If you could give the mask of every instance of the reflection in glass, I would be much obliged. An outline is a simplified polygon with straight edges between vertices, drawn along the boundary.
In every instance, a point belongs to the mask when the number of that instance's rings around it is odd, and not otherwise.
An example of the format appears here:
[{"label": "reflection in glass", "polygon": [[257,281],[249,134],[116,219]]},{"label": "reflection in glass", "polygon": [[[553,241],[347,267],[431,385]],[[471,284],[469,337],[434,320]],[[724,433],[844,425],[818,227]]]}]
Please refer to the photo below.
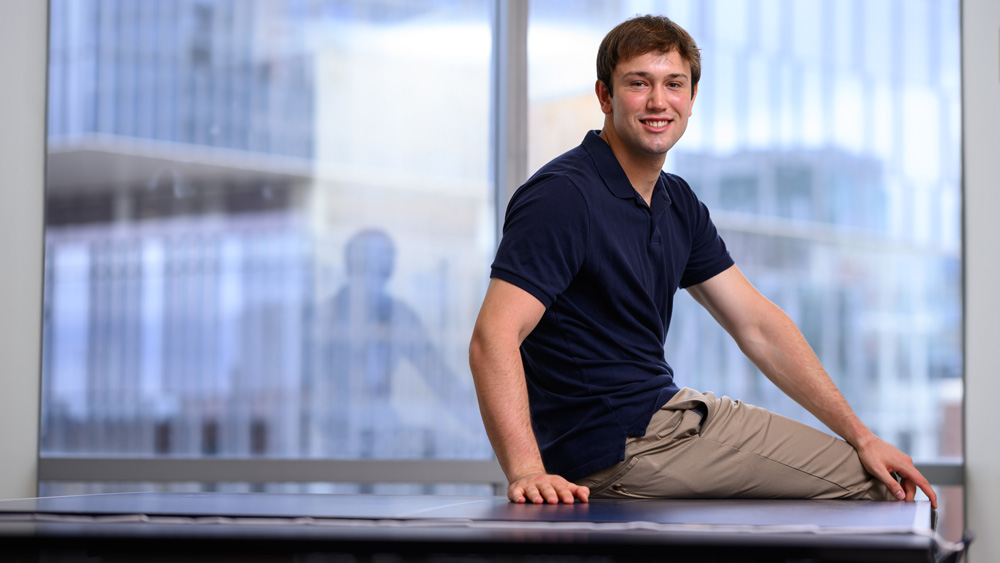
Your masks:
[{"label": "reflection in glass", "polygon": [[[385,232],[377,229],[365,229],[352,236],[345,249],[347,282],[317,308],[314,336],[316,358],[312,378],[304,387],[309,393],[311,405],[307,412],[320,414],[311,426],[310,454],[337,457],[387,458],[398,457],[437,457],[442,450],[453,456],[458,452],[445,450],[455,435],[446,428],[436,428],[426,422],[442,420],[430,411],[416,417],[417,408],[436,409],[438,404],[446,405],[466,433],[482,426],[470,379],[458,379],[448,366],[418,314],[412,306],[388,293],[387,285],[396,261],[396,245]],[[415,401],[418,385],[425,388],[437,401]],[[406,381],[400,381],[397,375],[405,362],[410,371]]]}]

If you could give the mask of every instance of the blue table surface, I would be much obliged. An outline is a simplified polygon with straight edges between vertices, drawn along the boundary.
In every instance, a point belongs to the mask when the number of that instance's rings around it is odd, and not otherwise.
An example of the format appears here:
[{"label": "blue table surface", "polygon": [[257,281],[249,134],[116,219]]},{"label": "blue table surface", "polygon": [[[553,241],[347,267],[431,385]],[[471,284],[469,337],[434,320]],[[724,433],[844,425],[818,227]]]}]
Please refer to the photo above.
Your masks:
[{"label": "blue table surface", "polygon": [[929,502],[816,501],[802,500],[623,500],[595,499],[588,503],[550,505],[512,504],[502,497],[345,495],[250,493],[179,493],[145,492],[34,498],[0,501],[0,515],[88,516],[136,515],[171,517],[289,518],[432,521],[591,523],[618,524],[641,522],[664,525],[748,526],[762,528],[809,527],[816,530],[835,530],[840,529],[923,533],[931,531],[931,510]]}]

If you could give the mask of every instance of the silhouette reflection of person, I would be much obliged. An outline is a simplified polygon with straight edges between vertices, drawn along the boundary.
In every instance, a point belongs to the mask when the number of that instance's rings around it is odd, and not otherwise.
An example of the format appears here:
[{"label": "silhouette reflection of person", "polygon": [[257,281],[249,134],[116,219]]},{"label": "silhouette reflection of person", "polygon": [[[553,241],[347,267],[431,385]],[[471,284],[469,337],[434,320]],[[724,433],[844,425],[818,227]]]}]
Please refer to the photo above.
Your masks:
[{"label": "silhouette reflection of person", "polygon": [[393,272],[396,254],[395,244],[385,232],[374,229],[365,229],[353,235],[347,244],[345,254],[347,281],[322,308],[319,314],[319,332],[322,354],[318,376],[325,391],[320,399],[330,411],[332,428],[324,429],[334,440],[328,445],[337,456],[390,458],[395,457],[434,457],[435,438],[447,429],[429,427],[432,422],[440,423],[442,417],[436,417],[422,429],[405,425],[400,416],[407,407],[419,408],[413,401],[400,406],[399,395],[409,390],[400,377],[394,377],[404,360],[419,375],[441,403],[466,424],[479,424],[471,382],[464,382],[451,373],[417,314],[410,306],[387,292],[387,283]]}]

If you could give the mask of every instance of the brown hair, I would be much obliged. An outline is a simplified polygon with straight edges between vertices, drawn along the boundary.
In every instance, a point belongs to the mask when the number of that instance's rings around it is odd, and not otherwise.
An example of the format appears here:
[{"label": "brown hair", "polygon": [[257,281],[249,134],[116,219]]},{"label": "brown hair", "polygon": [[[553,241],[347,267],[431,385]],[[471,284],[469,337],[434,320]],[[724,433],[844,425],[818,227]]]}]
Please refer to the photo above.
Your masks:
[{"label": "brown hair", "polygon": [[609,94],[613,92],[612,85],[612,75],[619,62],[654,51],[663,54],[677,51],[681,58],[689,63],[691,68],[692,94],[700,78],[701,70],[700,50],[689,33],[670,19],[664,16],[645,15],[632,18],[621,23],[611,30],[600,43],[597,59],[597,78],[607,86]]}]

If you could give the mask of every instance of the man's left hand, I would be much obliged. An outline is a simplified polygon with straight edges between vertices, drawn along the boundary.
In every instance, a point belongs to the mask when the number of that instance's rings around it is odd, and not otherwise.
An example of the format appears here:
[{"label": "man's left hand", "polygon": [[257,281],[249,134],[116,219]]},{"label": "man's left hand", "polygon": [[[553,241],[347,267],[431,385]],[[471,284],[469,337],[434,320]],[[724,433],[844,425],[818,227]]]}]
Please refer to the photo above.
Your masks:
[{"label": "man's left hand", "polygon": [[[937,508],[936,494],[925,477],[917,470],[911,458],[890,444],[872,434],[867,440],[860,444],[854,444],[861,460],[867,471],[884,483],[894,497],[900,500],[913,501],[918,488],[925,493],[930,500],[933,508]],[[901,480],[897,481],[893,474],[898,475]]]}]

